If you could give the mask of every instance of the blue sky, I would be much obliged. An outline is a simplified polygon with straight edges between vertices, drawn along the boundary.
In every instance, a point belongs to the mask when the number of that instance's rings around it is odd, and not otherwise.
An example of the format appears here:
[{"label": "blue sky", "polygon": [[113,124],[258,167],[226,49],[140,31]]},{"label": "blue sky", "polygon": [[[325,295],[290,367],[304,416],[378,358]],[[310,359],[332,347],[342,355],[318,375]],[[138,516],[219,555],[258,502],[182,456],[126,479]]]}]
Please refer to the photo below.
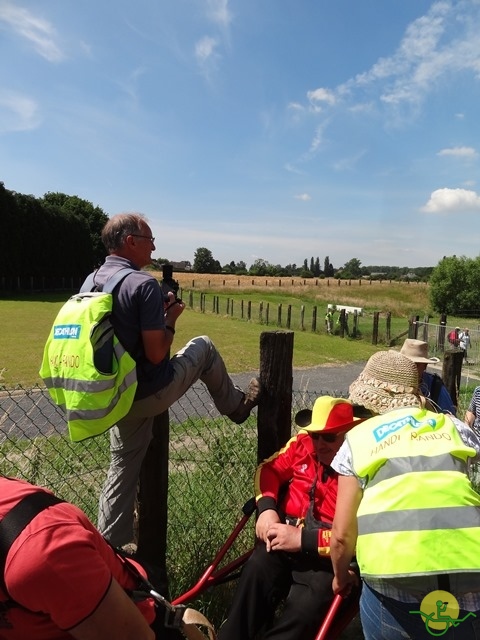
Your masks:
[{"label": "blue sky", "polygon": [[0,178],[7,189],[37,196],[57,191],[87,199],[110,215],[134,210],[146,214],[157,239],[155,257],[193,261],[195,249],[206,246],[221,263],[244,260],[249,267],[257,258],[283,265],[328,256],[336,269],[354,257],[364,265],[435,266],[444,255],[479,256],[480,182],[480,0],[134,0],[0,0]]}]

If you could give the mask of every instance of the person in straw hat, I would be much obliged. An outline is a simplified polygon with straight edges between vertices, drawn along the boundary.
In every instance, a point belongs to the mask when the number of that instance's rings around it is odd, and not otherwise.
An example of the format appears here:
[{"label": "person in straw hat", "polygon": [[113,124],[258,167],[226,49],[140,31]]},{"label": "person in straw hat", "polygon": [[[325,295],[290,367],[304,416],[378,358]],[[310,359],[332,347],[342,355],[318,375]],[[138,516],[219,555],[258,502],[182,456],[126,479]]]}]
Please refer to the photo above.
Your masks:
[{"label": "person in straw hat", "polygon": [[375,415],[349,431],[331,466],[339,473],[337,504],[331,539],[331,556],[334,569],[333,592],[346,595],[357,578],[348,567],[355,553],[363,583],[360,601],[360,614],[365,640],[396,640],[426,638],[431,634],[454,638],[449,632],[450,626],[462,626],[454,636],[464,639],[478,638],[474,629],[480,618],[480,496],[472,485],[469,474],[471,464],[480,460],[480,440],[473,431],[452,415],[430,411],[418,390],[418,375],[415,363],[401,353],[392,350],[374,353],[350,388],[349,398],[371,410]]},{"label": "person in straw hat", "polygon": [[302,428],[282,449],[260,464],[256,471],[254,483],[258,515],[256,530],[258,542],[252,555],[245,565],[226,621],[219,631],[218,640],[252,640],[267,621],[272,619],[277,605],[282,598],[287,597],[281,614],[263,637],[270,640],[313,640],[333,598],[331,583],[333,575],[329,553],[331,526],[334,514],[337,488],[337,474],[329,465],[344,439],[345,433],[362,419],[355,417],[352,403],[346,399],[322,396],[315,401],[313,410],[305,409],[296,414],[295,423]]},{"label": "person in straw hat", "polygon": [[438,363],[439,359],[435,357],[428,357],[428,343],[415,339],[406,339],[400,351],[400,352],[411,360],[416,363],[420,382],[420,391],[426,397],[437,407],[443,412],[456,415],[456,408],[448,391],[444,384],[442,379],[438,374],[427,371],[428,364]]}]

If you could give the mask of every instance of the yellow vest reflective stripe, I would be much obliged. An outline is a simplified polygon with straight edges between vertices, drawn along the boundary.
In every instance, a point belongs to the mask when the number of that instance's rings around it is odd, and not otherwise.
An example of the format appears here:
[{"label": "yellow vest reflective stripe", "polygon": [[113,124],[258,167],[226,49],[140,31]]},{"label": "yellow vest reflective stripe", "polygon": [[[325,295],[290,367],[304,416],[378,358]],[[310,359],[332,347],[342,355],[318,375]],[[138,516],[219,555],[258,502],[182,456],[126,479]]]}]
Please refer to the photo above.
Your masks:
[{"label": "yellow vest reflective stripe", "polygon": [[357,514],[358,524],[357,559],[363,577],[396,577],[434,573],[478,571],[480,534],[480,497],[473,488],[466,474],[468,459],[475,456],[475,451],[464,444],[452,420],[444,414],[437,414],[417,408],[395,410],[368,420],[347,434],[352,453],[355,473],[360,477],[367,479],[363,497]]},{"label": "yellow vest reflective stripe", "polygon": [[137,385],[136,362],[118,341],[109,318],[112,308],[112,296],[109,290],[133,270],[124,268],[121,274],[108,281],[102,292],[91,292],[74,295],[63,305],[56,318],[45,346],[40,373],[53,400],[65,411],[71,440],[78,441],[103,433],[128,413],[133,402]]}]

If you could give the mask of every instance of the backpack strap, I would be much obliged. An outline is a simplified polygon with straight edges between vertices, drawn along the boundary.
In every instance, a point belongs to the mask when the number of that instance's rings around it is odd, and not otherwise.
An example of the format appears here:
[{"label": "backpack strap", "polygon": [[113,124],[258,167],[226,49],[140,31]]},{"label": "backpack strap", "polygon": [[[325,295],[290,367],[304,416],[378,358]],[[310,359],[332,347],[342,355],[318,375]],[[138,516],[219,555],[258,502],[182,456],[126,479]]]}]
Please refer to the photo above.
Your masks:
[{"label": "backpack strap", "polygon": [[26,496],[15,505],[0,522],[0,585],[5,592],[8,593],[5,583],[4,574],[7,556],[11,546],[23,530],[40,512],[53,505],[64,502],[65,501],[52,494],[42,491],[38,491]]},{"label": "backpack strap", "polygon": [[436,373],[432,373],[432,382],[430,390],[430,398],[434,403],[438,405],[438,402],[442,387],[444,384],[442,378]]},{"label": "backpack strap", "polygon": [[102,291],[106,293],[112,293],[115,287],[128,275],[136,270],[129,267],[125,267],[120,269],[111,276],[102,287],[95,284],[95,277],[97,270],[89,275],[81,286],[80,293],[95,291]]}]

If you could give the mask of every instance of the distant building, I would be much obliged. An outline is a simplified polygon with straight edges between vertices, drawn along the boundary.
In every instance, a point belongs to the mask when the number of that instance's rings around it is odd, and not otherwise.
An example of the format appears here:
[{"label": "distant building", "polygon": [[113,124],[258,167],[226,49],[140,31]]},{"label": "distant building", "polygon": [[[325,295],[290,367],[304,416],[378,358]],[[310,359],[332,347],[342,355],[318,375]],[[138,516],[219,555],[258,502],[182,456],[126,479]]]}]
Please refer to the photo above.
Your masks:
[{"label": "distant building", "polygon": [[401,280],[418,280],[419,278],[415,273],[411,272],[401,276],[400,277]]},{"label": "distant building", "polygon": [[177,262],[173,261],[172,260],[170,264],[173,266],[174,271],[191,271],[192,269],[192,265],[190,261],[181,261]]}]

